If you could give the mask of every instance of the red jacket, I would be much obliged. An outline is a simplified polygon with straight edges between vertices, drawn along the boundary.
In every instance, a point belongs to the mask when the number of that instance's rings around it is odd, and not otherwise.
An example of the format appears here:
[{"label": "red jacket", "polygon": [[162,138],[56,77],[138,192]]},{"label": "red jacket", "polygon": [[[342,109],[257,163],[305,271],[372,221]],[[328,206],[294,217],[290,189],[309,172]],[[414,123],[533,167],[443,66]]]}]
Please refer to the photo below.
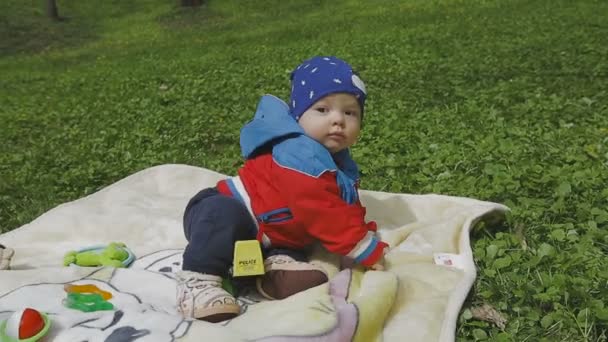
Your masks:
[{"label": "red jacket", "polygon": [[271,153],[265,153],[247,160],[244,165],[238,172],[238,176],[218,182],[217,187],[221,193],[236,197],[246,205],[258,225],[258,239],[265,247],[274,246],[301,249],[318,240],[330,252],[349,257],[366,266],[371,266],[382,257],[384,250],[388,245],[376,238],[376,224],[372,221],[366,223],[364,218],[366,211],[358,199],[351,205],[341,198],[335,171],[327,171],[315,177],[300,171],[282,166],[275,161]]}]

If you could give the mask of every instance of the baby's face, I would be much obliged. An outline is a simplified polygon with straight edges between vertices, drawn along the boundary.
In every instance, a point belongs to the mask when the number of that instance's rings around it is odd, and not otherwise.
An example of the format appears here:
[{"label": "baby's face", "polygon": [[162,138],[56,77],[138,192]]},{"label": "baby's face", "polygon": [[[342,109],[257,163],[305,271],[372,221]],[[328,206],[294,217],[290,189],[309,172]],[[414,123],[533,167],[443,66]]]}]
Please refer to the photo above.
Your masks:
[{"label": "baby's face", "polygon": [[343,93],[335,93],[327,96],[316,102],[302,114],[298,122],[305,132],[308,135],[322,144],[333,154],[351,146],[355,143],[359,136],[361,125],[361,109],[354,95]]}]

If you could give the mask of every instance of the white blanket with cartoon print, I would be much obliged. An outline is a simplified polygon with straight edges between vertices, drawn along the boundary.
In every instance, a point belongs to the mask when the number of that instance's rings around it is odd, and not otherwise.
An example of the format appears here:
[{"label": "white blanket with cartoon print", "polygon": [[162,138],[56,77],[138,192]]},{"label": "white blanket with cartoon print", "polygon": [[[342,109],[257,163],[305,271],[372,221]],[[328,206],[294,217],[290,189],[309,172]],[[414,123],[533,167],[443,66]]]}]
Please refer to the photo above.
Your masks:
[{"label": "white blanket with cartoon print", "polygon": [[[312,256],[324,264],[331,276],[330,282],[280,301],[265,301],[251,291],[238,298],[245,313],[232,320],[218,324],[183,319],[176,311],[174,272],[180,268],[182,250],[186,244],[181,225],[183,208],[192,195],[226,176],[205,169],[183,165],[161,165],[138,172],[90,196],[58,206],[28,224],[0,236],[0,243],[15,249],[10,270],[0,271],[0,323],[20,308],[31,307],[46,313],[52,322],[46,341],[100,341],[113,342],[136,341],[362,341],[454,341],[458,313],[476,275],[469,240],[469,230],[480,220],[501,220],[507,208],[499,204],[458,197],[434,195],[414,195],[361,191],[361,200],[367,208],[368,220],[376,220],[382,238],[393,246],[386,258],[387,271],[338,270],[336,257],[318,249]],[[127,269],[71,267],[62,267],[63,256],[68,251],[114,241],[123,242],[137,255],[136,261]],[[67,308],[61,304],[66,295],[62,287],[66,284],[94,284],[113,295],[114,310],[86,313]]]}]

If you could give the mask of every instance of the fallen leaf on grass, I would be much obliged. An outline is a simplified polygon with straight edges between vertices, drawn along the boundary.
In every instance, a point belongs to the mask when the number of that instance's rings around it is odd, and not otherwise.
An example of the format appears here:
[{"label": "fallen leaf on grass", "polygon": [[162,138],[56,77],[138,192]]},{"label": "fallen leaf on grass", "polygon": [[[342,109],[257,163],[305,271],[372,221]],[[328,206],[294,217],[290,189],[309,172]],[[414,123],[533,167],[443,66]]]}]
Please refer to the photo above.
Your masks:
[{"label": "fallen leaf on grass", "polygon": [[517,224],[515,227],[515,235],[516,237],[520,242],[523,250],[526,251],[528,246],[525,238],[525,228],[523,224]]},{"label": "fallen leaf on grass", "polygon": [[488,304],[483,304],[485,305],[472,308],[470,309],[473,318],[493,323],[503,331],[508,320],[503,315]]}]

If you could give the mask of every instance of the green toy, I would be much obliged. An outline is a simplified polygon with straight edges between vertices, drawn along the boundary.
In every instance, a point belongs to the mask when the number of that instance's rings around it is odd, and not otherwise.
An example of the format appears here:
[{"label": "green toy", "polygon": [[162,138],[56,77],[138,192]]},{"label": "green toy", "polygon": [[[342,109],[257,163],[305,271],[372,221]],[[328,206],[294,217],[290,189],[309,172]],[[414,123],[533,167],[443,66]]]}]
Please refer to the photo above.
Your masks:
[{"label": "green toy", "polygon": [[125,243],[113,242],[106,246],[97,246],[88,248],[78,251],[69,251],[64,257],[64,267],[73,264],[80,266],[104,266],[120,268],[121,267],[127,267],[134,259],[133,255],[126,247]]},{"label": "green toy", "polygon": [[73,309],[79,310],[85,312],[91,312],[103,310],[114,310],[114,305],[106,300],[100,295],[96,293],[91,294],[73,293],[68,293],[66,298],[63,303],[66,307]]},{"label": "green toy", "polygon": [[236,297],[237,294],[236,289],[234,285],[230,279],[226,278],[222,278],[222,288],[228,292],[232,295]]}]

